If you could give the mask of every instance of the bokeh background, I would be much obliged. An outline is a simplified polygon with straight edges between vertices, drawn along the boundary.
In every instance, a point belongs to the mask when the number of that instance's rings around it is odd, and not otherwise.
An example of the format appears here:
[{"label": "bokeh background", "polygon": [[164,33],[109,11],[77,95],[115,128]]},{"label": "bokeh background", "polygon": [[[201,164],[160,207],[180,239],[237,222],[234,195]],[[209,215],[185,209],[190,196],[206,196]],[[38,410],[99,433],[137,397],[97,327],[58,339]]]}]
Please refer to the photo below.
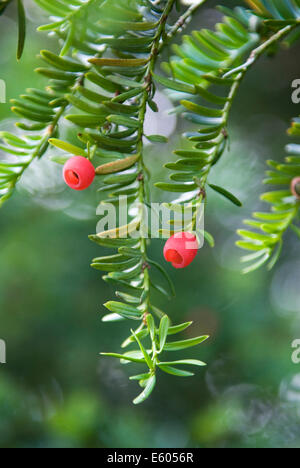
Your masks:
[{"label": "bokeh background", "polygon": [[[299,74],[299,45],[282,52],[275,58],[263,58],[244,82],[233,110],[231,122],[231,148],[211,176],[211,182],[227,186],[245,203],[242,209],[234,208],[227,201],[210,192],[205,226],[216,237],[216,249],[205,246],[190,269],[176,272],[170,270],[177,289],[177,300],[160,304],[175,321],[194,320],[194,327],[185,337],[209,333],[212,339],[189,354],[207,362],[208,366],[191,379],[181,379],[161,374],[153,397],[139,408],[130,403],[139,391],[136,384],[128,381],[130,371],[116,361],[99,357],[100,351],[117,351],[128,330],[128,324],[111,325],[100,322],[105,311],[102,304],[113,297],[113,291],[89,265],[91,258],[105,253],[86,238],[95,231],[97,199],[93,193],[72,193],[61,184],[61,168],[45,158],[29,170],[12,199],[2,207],[0,217],[0,337],[7,342],[7,365],[0,365],[0,447],[235,447],[300,447],[300,366],[291,362],[293,340],[300,337],[299,244],[293,235],[287,236],[283,256],[272,273],[262,270],[245,277],[241,275],[240,252],[235,246],[236,230],[251,212],[261,206],[258,201],[266,158],[283,159],[289,120],[300,112],[291,101],[291,83]],[[7,99],[15,97],[27,87],[42,86],[45,82],[32,71],[39,63],[37,56],[41,47],[56,50],[55,40],[36,32],[36,26],[46,20],[31,0],[26,0],[29,16],[27,45],[22,62],[16,63],[15,56],[17,29],[13,5],[0,20],[0,78],[7,82]],[[165,114],[170,102],[160,94],[161,116],[149,116],[148,126],[172,134],[169,145],[147,147],[147,162],[155,180],[162,178],[161,164],[170,160],[174,146],[179,144],[184,124]],[[208,0],[189,28],[211,27],[223,16],[212,8],[217,2]],[[14,120],[7,104],[0,106],[0,130],[13,129]],[[154,258],[162,262],[162,241],[154,241],[152,249]],[[153,190],[153,197],[159,202],[162,193]],[[226,5],[237,5],[243,2],[226,0]]]}]

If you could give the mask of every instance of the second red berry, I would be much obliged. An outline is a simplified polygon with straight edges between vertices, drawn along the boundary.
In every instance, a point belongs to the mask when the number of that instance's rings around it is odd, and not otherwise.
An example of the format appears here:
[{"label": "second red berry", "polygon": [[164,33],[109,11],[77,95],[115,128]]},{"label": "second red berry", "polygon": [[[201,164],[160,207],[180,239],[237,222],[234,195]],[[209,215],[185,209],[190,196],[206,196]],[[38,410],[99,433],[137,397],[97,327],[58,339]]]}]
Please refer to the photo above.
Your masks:
[{"label": "second red berry", "polygon": [[87,158],[80,156],[74,156],[68,160],[64,167],[63,172],[64,179],[67,185],[71,188],[79,191],[84,190],[89,187],[92,183],[95,177],[95,169],[93,165]]},{"label": "second red berry", "polygon": [[298,199],[300,199],[300,177],[296,177],[292,180],[291,185],[291,191],[294,196]]},{"label": "second red berry", "polygon": [[177,269],[181,269],[186,267],[192,263],[196,256],[198,251],[198,242],[196,237],[194,234],[187,232],[181,232],[176,234],[169,238],[165,245],[164,250],[164,256],[167,261],[171,263],[173,267]]}]

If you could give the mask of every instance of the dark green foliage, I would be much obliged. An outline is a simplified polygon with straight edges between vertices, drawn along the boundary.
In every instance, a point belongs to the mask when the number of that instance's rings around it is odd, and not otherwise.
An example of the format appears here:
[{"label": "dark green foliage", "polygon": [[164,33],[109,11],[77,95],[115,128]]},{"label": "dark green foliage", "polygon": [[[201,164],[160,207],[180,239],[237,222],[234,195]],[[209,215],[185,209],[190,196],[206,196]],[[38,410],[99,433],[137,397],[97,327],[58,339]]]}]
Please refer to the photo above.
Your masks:
[{"label": "dark green foliage", "polygon": [[[157,187],[165,191],[190,193],[191,205],[202,203],[208,186],[227,198],[237,206],[241,206],[241,202],[225,188],[210,184],[208,179],[212,170],[228,147],[228,124],[231,108],[242,80],[248,70],[264,52],[275,46],[285,37],[288,44],[294,35],[300,14],[299,5],[295,2],[286,1],[268,2],[252,1],[246,1],[255,10],[250,12],[239,7],[233,11],[223,7],[219,7],[225,14],[224,21],[216,26],[216,32],[207,30],[195,31],[183,40],[182,46],[173,48],[176,54],[164,68],[172,77],[171,79],[158,76],[154,76],[159,83],[173,91],[173,97],[179,104],[176,111],[189,121],[200,126],[198,132],[189,133],[185,136],[193,145],[184,150],[174,151],[180,159],[164,166],[174,172],[170,175],[171,183],[157,183]],[[257,260],[246,272],[257,268],[272,258],[269,267],[273,266],[280,255],[282,242],[282,235],[298,213],[299,205],[294,201],[277,227],[276,235],[272,233],[272,228],[267,226],[269,234],[255,240],[254,233],[239,231],[247,239],[237,245],[260,251],[244,259],[246,261]],[[293,165],[293,176],[299,175],[299,169]],[[284,194],[278,194],[286,197],[291,196],[290,189]],[[269,201],[274,201],[275,195],[269,195]],[[282,198],[276,197],[277,203],[282,204]],[[257,222],[255,226],[260,227],[265,223]],[[287,182],[291,181],[292,173],[290,168],[290,176]],[[282,164],[277,166],[283,170]],[[285,204],[282,209],[288,209]]]},{"label": "dark green foliage", "polygon": [[[180,158],[177,162],[169,164],[166,167],[175,171],[170,177],[173,182],[169,185],[157,184],[160,188],[169,191],[177,191],[191,192],[191,200],[198,199],[202,202],[203,194],[200,190],[206,189],[207,179],[212,168],[218,161],[226,149],[228,141],[228,133],[227,128],[230,110],[243,74],[239,72],[227,79],[222,77],[225,72],[239,66],[246,55],[250,53],[259,42],[259,35],[252,30],[253,14],[240,9],[233,12],[226,9],[226,15],[223,23],[217,24],[215,32],[207,30],[195,31],[191,35],[184,38],[182,45],[174,48],[176,55],[165,68],[171,73],[174,81],[170,82],[160,77],[159,81],[171,89],[185,93],[177,97],[180,104],[178,111],[188,120],[200,126],[199,131],[187,135],[188,140],[194,145],[186,150],[174,151]],[[212,87],[213,93],[208,89]]]},{"label": "dark green foliage", "polygon": [[2,15],[11,1],[12,0],[1,0],[0,7],[0,14]]},{"label": "dark green foliage", "polygon": [[[237,231],[242,238],[236,245],[251,252],[248,256],[243,257],[242,261],[251,265],[244,269],[246,273],[254,270],[267,263],[270,270],[273,267],[278,259],[282,250],[283,240],[283,236],[289,228],[295,229],[296,234],[299,233],[299,228],[293,224],[299,220],[299,201],[291,192],[291,182],[295,177],[299,177],[300,171],[300,145],[296,144],[292,144],[287,146],[286,150],[288,154],[284,163],[279,163],[275,161],[268,161],[269,169],[266,174],[265,184],[274,186],[278,186],[278,190],[265,193],[261,196],[261,200],[271,205],[271,211],[266,213],[257,212],[253,214],[254,220],[245,220],[245,224],[255,229],[250,231],[244,229]],[[294,119],[293,124],[288,133],[295,136],[300,136],[299,127],[299,119]]]},{"label": "dark green foliage", "polygon": [[[48,78],[48,84],[45,90],[30,89],[17,100],[12,100],[12,110],[17,116],[22,118],[21,122],[17,124],[18,128],[26,132],[22,135],[17,137],[6,132],[1,134],[2,139],[1,150],[18,157],[18,162],[11,164],[5,161],[1,162],[0,205],[11,196],[16,184],[26,169],[34,159],[42,157],[49,147],[49,140],[59,133],[59,122],[69,105],[67,96],[73,95],[84,76],[87,67],[74,57],[67,59],[62,57],[66,51],[66,47],[71,48],[76,46],[76,56],[80,57],[80,53],[88,53],[84,44],[83,32],[78,32],[83,38],[83,50],[81,50],[76,33],[71,42],[70,38],[63,40],[60,56],[46,51],[41,51],[41,58],[46,66],[36,69],[37,72]],[[58,37],[61,38],[61,32],[72,28],[81,15],[86,12],[86,21],[89,22],[89,13],[88,8],[91,1],[74,10],[70,9],[72,4],[60,6],[61,19],[58,29],[54,26],[48,29],[54,30]],[[36,2],[52,14],[56,13],[54,2]],[[95,52],[93,45],[89,44],[89,52],[92,57]],[[93,40],[96,41],[96,34]],[[93,38],[89,36],[90,41]]]},{"label": "dark green foliage", "polygon": [[[173,2],[166,2],[165,11],[152,7],[151,2],[144,2],[147,7],[147,21],[142,17],[138,8],[132,11],[132,16],[123,26],[121,20],[123,13],[118,17],[115,11],[110,23],[111,10],[105,12],[104,28],[108,22],[111,27],[117,27],[117,39],[106,41],[108,58],[96,58],[90,61],[95,67],[92,73],[86,77],[98,86],[98,93],[96,100],[101,103],[104,118],[110,125],[105,125],[98,134],[90,131],[83,137],[113,162],[100,166],[97,170],[98,174],[110,174],[103,177],[101,192],[106,194],[101,204],[118,202],[118,195],[128,195],[129,204],[148,203],[148,174],[144,166],[143,153],[144,122],[147,106],[151,104],[155,90],[152,81],[151,73],[154,68],[158,50],[166,27],[164,17],[170,12]],[[159,366],[159,357],[167,345],[165,336],[162,343],[161,330],[165,330],[164,322],[169,323],[169,319],[152,304],[152,291],[157,290],[168,297],[173,293],[171,282],[162,267],[158,266],[171,288],[169,292],[155,283],[151,276],[151,269],[156,267],[148,257],[146,240],[142,236],[141,227],[144,214],[140,211],[134,218],[128,218],[128,226],[121,226],[112,232],[99,233],[91,238],[103,246],[112,247],[115,243],[118,248],[118,255],[95,259],[92,264],[95,269],[108,272],[104,280],[113,283],[117,291],[116,295],[122,302],[108,302],[105,306],[112,314],[104,317],[104,321],[115,320],[120,317],[140,322],[139,326],[123,344],[124,349],[133,344],[137,345],[137,349],[124,354],[121,358],[119,354],[107,354],[110,356],[141,363],[149,367],[149,372],[140,379],[140,383],[145,389],[133,403],[138,404],[145,400],[154,389],[156,381],[155,372]],[[136,240],[121,239],[123,232],[130,232],[137,229],[139,233]],[[88,88],[84,87],[81,91],[82,97],[89,98]],[[154,142],[161,142],[162,138],[158,135],[148,138]],[[156,328],[154,316],[161,318],[160,325]],[[74,105],[82,109],[84,105],[81,99]],[[151,349],[145,349],[143,342],[149,340]],[[90,98],[95,103],[95,94]],[[131,165],[131,171],[124,173]],[[106,97],[101,97],[106,92]]]},{"label": "dark green foliage", "polygon": [[[24,7],[23,0],[16,0],[15,3],[17,3],[18,13],[18,37],[17,56],[17,60],[21,59],[23,52],[25,44],[26,32],[26,16]],[[0,16],[4,13],[6,9],[12,2],[12,0],[1,0],[0,3]]]},{"label": "dark green foliage", "polygon": [[[164,67],[168,78],[157,75],[156,62],[162,50],[202,1],[190,8],[172,25],[171,18],[176,0],[151,1],[147,0],[35,0],[55,21],[39,28],[56,36],[60,46],[58,54],[43,49],[39,54],[43,64],[36,71],[47,79],[46,90],[33,89],[12,102],[12,111],[23,119],[17,126],[26,133],[16,136],[7,132],[0,133],[3,151],[18,158],[12,163],[4,159],[0,165],[0,203],[11,196],[17,182],[33,160],[44,156],[50,144],[69,154],[52,160],[63,165],[70,154],[82,155],[96,162],[102,207],[109,203],[119,206],[119,195],[126,195],[129,206],[126,224],[90,236],[91,241],[115,251],[107,256],[94,258],[92,267],[105,273],[104,280],[115,287],[117,300],[104,304],[110,313],[102,321],[132,320],[135,327],[122,345],[124,353],[104,353],[120,360],[122,364],[132,362],[144,365],[143,373],[131,378],[138,381],[143,391],[133,403],[141,403],[151,394],[156,384],[158,370],[181,377],[194,375],[180,366],[203,366],[201,361],[188,359],[168,361],[160,359],[163,352],[179,351],[199,344],[207,339],[207,335],[185,340],[170,341],[168,336],[182,332],[191,323],[172,326],[169,318],[153,302],[153,293],[157,292],[169,299],[175,292],[171,280],[163,268],[149,257],[147,240],[143,234],[145,212],[140,208],[131,216],[133,206],[150,204],[149,174],[144,161],[144,136],[152,143],[166,143],[166,138],[160,135],[145,135],[144,127],[147,108],[158,111],[155,100],[156,82],[172,91],[177,113],[198,127],[198,131],[187,132],[185,148],[174,152],[180,158],[165,165],[172,171],[169,183],[158,183],[158,187],[169,192],[186,194],[192,208],[197,208],[206,200],[208,187],[238,206],[242,203],[226,188],[209,183],[210,174],[228,147],[229,135],[228,125],[231,109],[240,84],[247,72],[262,54],[275,51],[283,39],[290,45],[296,38],[300,6],[297,0],[247,1],[251,10],[239,7],[232,11],[225,7],[220,8],[225,15],[223,22],[217,25],[215,31],[201,30],[184,37],[182,45],[173,47],[175,54]],[[243,260],[255,262],[247,272],[270,260],[271,267],[279,256],[284,232],[292,225],[298,215],[299,203],[286,191],[263,195],[263,199],[272,203],[273,213],[256,215],[258,221],[247,222],[264,233],[239,231],[243,239],[238,245],[255,252]],[[293,155],[282,165],[272,162],[267,182],[288,185],[293,177],[299,174],[299,149],[293,146]],[[77,133],[78,143],[74,145],[60,138],[61,118],[67,119]],[[25,17],[23,5],[19,0],[19,58],[23,50],[25,37]],[[214,238],[205,231],[204,236],[210,246],[214,245]],[[188,229],[194,231],[196,220],[194,215]],[[155,279],[154,272],[161,274],[162,284]],[[297,132],[298,124],[296,120],[292,132]],[[169,203],[170,211],[179,206]]]},{"label": "dark green foliage", "polygon": [[266,21],[271,24],[275,24],[275,21],[279,21],[281,26],[284,23],[289,25],[291,19],[293,20],[299,18],[300,14],[300,4],[299,0],[246,0],[246,3],[260,16]]},{"label": "dark green foliage", "polygon": [[[42,156],[50,143],[66,152],[97,159],[100,163],[96,171],[103,181],[99,190],[105,194],[102,204],[108,203],[119,204],[119,195],[127,195],[130,206],[138,202],[148,204],[148,174],[143,161],[144,120],[148,105],[152,108],[155,89],[152,76],[159,50],[163,44],[162,38],[169,30],[166,20],[174,4],[173,0],[156,5],[149,1],[88,1],[72,10],[71,5],[37,0],[38,4],[56,17],[55,23],[40,27],[40,31],[54,31],[62,43],[60,56],[44,50],[40,54],[47,67],[40,67],[36,71],[50,80],[46,93],[34,90],[13,103],[13,111],[21,116],[36,123],[27,130],[45,130],[45,138],[36,147],[29,148],[26,164],[17,173],[13,173],[13,182],[3,200],[10,195],[16,182],[33,159]],[[102,246],[117,248],[118,254],[94,259],[91,265],[96,269],[107,273],[104,280],[114,285],[117,290],[116,295],[122,302],[109,301],[105,307],[112,313],[104,317],[104,322],[122,318],[139,321],[140,325],[124,343],[123,348],[136,343],[138,349],[129,352],[139,356],[138,361],[149,367],[149,374],[141,380],[146,391],[134,403],[140,403],[152,392],[156,381],[154,376],[159,363],[159,356],[164,350],[159,332],[163,328],[165,314],[152,304],[152,291],[158,291],[169,298],[175,292],[171,281],[162,267],[148,259],[147,244],[141,233],[143,214],[140,210],[134,219],[128,219],[128,225],[119,227],[112,232],[99,233],[91,238]],[[78,147],[59,139],[59,119],[63,116],[78,128]],[[151,268],[158,269],[165,279],[166,289],[156,282],[150,275]],[[121,238],[123,233],[139,232],[135,240]],[[147,138],[154,143],[165,141],[159,134]],[[16,143],[11,135],[2,135],[6,143]],[[146,351],[142,342],[150,338],[151,349]],[[65,163],[65,158],[54,158],[58,163]],[[157,315],[159,319],[156,325],[152,315]],[[186,342],[182,349],[195,343]],[[85,65],[81,59],[81,54],[85,56]],[[164,346],[170,346],[164,337]]]},{"label": "dark green foliage", "polygon": [[18,0],[18,26],[19,30],[18,35],[17,59],[19,60],[22,56],[25,44],[26,32],[26,19],[24,7],[23,2],[23,0]]}]

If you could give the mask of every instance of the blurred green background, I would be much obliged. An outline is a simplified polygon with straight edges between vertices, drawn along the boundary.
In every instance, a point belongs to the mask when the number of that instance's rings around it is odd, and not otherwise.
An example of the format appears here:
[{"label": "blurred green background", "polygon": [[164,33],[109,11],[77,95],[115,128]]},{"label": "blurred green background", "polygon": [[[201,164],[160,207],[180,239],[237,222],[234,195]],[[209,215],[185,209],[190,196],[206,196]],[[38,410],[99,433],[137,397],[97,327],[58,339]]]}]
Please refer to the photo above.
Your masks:
[{"label": "blurred green background", "polygon": [[[113,291],[89,265],[91,258],[105,254],[86,237],[95,231],[97,201],[93,193],[72,193],[61,184],[61,167],[46,160],[38,163],[28,172],[12,199],[2,207],[0,218],[0,337],[7,343],[7,365],[0,365],[0,447],[7,447],[266,447],[300,447],[300,367],[291,362],[291,342],[300,336],[299,247],[293,235],[286,239],[284,254],[276,268],[270,274],[263,270],[245,277],[240,274],[240,251],[234,246],[236,230],[255,208],[261,207],[258,201],[266,159],[283,157],[289,120],[298,114],[298,107],[291,102],[291,82],[299,76],[299,46],[279,53],[276,59],[263,58],[244,82],[232,114],[231,127],[231,148],[210,178],[213,183],[222,183],[243,200],[245,206],[239,210],[210,192],[205,225],[218,241],[215,249],[203,248],[194,264],[184,271],[170,271],[176,285],[178,299],[161,305],[175,322],[193,320],[195,325],[185,336],[210,333],[211,340],[189,353],[209,363],[194,378],[185,380],[161,374],[153,397],[139,408],[130,403],[140,389],[127,379],[132,373],[116,361],[99,357],[99,351],[117,351],[128,331],[128,324],[102,324],[101,317],[105,311],[102,304],[113,297]],[[41,48],[55,48],[55,40],[35,31],[37,24],[45,21],[36,6],[28,0],[29,24],[25,55],[20,63],[15,61],[16,38],[15,8],[10,8],[0,20],[0,78],[6,81],[8,99],[15,97],[26,88],[45,83],[32,72],[39,62],[36,56]],[[147,147],[147,161],[155,180],[161,179],[161,163],[170,160],[172,148],[179,142],[184,123],[178,122],[169,145]],[[217,2],[209,1],[194,19],[191,27],[213,26],[222,16],[212,9]],[[13,129],[9,104],[0,106],[0,129]],[[154,258],[162,262],[163,242],[154,240],[152,249]],[[165,115],[160,122],[149,122],[149,125],[167,126]],[[158,202],[162,194],[156,191],[152,193]],[[243,3],[225,0],[227,6]]]}]

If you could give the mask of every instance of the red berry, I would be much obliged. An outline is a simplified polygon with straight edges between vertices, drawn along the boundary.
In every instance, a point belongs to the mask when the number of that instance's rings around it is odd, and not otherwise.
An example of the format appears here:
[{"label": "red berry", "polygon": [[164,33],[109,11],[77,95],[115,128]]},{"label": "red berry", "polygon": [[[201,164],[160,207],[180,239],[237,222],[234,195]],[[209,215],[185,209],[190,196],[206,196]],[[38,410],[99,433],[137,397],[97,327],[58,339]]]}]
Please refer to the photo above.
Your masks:
[{"label": "red berry", "polygon": [[187,232],[181,232],[176,234],[169,238],[165,245],[164,250],[164,256],[167,261],[171,263],[174,268],[179,269],[184,268],[191,264],[195,258],[197,254],[198,250],[198,242],[196,237],[194,234]]},{"label": "red berry", "polygon": [[84,190],[89,187],[92,183],[95,177],[95,169],[91,162],[87,158],[80,156],[74,156],[68,160],[64,167],[63,173],[64,179],[67,185],[71,188],[79,191]]},{"label": "red berry", "polygon": [[300,199],[300,177],[296,177],[292,180],[291,185],[291,191],[294,196],[298,199]]}]

